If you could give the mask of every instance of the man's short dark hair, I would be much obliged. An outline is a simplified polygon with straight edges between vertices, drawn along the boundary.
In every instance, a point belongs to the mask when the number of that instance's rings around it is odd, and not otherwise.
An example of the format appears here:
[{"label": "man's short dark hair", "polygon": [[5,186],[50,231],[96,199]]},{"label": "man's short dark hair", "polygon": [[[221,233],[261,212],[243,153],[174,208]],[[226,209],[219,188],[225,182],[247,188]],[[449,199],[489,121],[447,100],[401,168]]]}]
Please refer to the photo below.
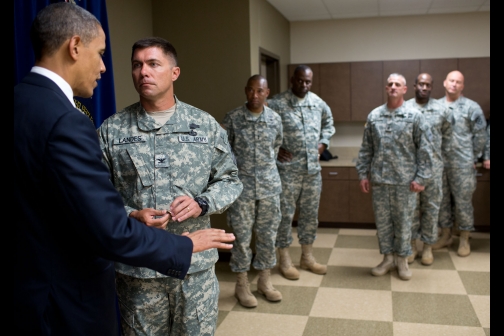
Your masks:
[{"label": "man's short dark hair", "polygon": [[78,5],[64,2],[59,2],[47,6],[40,11],[37,15],[31,26],[30,37],[36,60],[41,60],[42,56],[49,56],[56,52],[65,41],[76,35],[80,36],[82,42],[85,46],[98,36],[101,25],[97,18],[92,14]]},{"label": "man's short dark hair", "polygon": [[267,79],[261,75],[257,74],[256,74],[252,76],[247,80],[247,85],[252,81],[256,81],[256,80],[260,82],[263,81],[267,84],[265,85],[268,86]]},{"label": "man's short dark hair", "polygon": [[294,75],[299,72],[303,72],[310,71],[312,72],[312,70],[309,66],[305,65],[298,65],[295,69],[293,73],[293,75]]},{"label": "man's short dark hair", "polygon": [[173,45],[168,41],[162,38],[158,37],[148,37],[150,38],[145,38],[138,41],[133,44],[131,57],[132,61],[136,49],[142,49],[152,47],[157,47],[161,49],[163,53],[174,61],[174,66],[178,66],[177,52]]}]

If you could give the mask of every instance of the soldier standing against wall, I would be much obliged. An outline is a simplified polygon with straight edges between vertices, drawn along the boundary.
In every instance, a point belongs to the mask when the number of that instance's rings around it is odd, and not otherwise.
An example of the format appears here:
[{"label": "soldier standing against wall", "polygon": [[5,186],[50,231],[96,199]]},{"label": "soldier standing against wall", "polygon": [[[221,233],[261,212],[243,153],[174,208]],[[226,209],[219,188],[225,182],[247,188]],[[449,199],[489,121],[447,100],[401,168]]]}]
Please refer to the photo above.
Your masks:
[{"label": "soldier standing against wall", "polygon": [[[462,92],[464,87],[464,75],[458,71],[452,71],[447,76],[444,82],[445,92],[445,97],[438,100],[452,111],[454,120],[451,150],[445,158],[445,168],[443,178],[443,198],[440,210],[439,225],[442,229],[442,234],[438,242],[434,244],[433,249],[438,249],[452,244],[451,230],[453,225],[453,219],[457,222],[460,233],[459,247],[457,251],[458,255],[464,257],[470,255],[469,233],[474,230],[474,222],[472,196],[476,188],[475,163],[485,145],[487,139],[486,126],[486,121],[480,106],[475,102],[463,96]],[[451,196],[454,202],[454,216],[452,215]]]},{"label": "soldier standing against wall", "polygon": [[452,132],[452,124],[453,118],[450,110],[436,100],[430,98],[433,83],[431,75],[422,72],[415,80],[415,97],[405,103],[409,108],[414,109],[424,115],[426,121],[429,126],[433,136],[432,141],[432,179],[425,184],[425,189],[419,193],[412,226],[412,234],[411,241],[412,253],[408,258],[408,263],[412,263],[418,254],[416,243],[417,239],[423,241],[424,245],[421,260],[422,264],[427,265],[431,265],[434,260],[432,252],[432,246],[437,240],[437,229],[439,213],[439,209],[442,197],[443,158],[449,149]]},{"label": "soldier standing against wall", "polygon": [[277,235],[276,246],[279,250],[281,274],[288,279],[295,280],[299,278],[299,271],[293,266],[289,253],[288,248],[293,241],[291,227],[297,204],[299,206],[298,231],[298,238],[302,248],[300,267],[311,271],[317,274],[326,274],[327,266],[317,263],[312,253],[312,245],[316,238],[318,223],[318,212],[322,183],[319,160],[320,154],[329,147],[330,139],[335,132],[331,110],[327,104],[319,97],[310,91],[312,83],[313,73],[309,66],[301,65],[295,69],[291,80],[292,88],[282,93],[276,95],[268,102],[268,106],[278,113],[282,119],[283,129],[283,141],[278,156],[277,164],[282,184],[281,207],[282,218]]},{"label": "soldier standing against wall", "polygon": [[[380,249],[380,253],[384,255],[383,261],[376,267],[372,269],[372,274],[376,276],[384,275],[397,265],[399,277],[403,280],[411,280],[412,274],[408,267],[407,258],[412,253],[410,243],[413,212],[416,202],[416,193],[423,191],[427,182],[431,177],[431,160],[432,155],[431,142],[432,136],[422,114],[404,105],[403,97],[407,90],[405,78],[399,74],[392,74],[388,77],[386,89],[388,97],[387,103],[375,109],[369,114],[365,127],[362,144],[356,166],[359,175],[361,191],[368,194],[372,186],[373,194],[373,206]],[[396,258],[394,262],[394,253]]]},{"label": "soldier standing against wall", "polygon": [[259,75],[254,75],[248,79],[245,89],[247,101],[244,105],[227,113],[221,125],[227,130],[230,143],[236,158],[240,179],[244,186],[242,194],[232,205],[227,212],[228,223],[235,234],[236,240],[231,251],[231,257],[230,266],[232,271],[238,273],[235,294],[240,304],[246,307],[257,307],[257,300],[250,291],[247,273],[250,269],[252,258],[252,251],[250,247],[253,232],[255,232],[256,244],[256,253],[253,263],[255,269],[260,270],[257,287],[260,294],[264,294],[268,301],[280,301],[282,297],[281,293],[273,287],[270,281],[270,269],[276,265],[275,241],[279,224],[281,219],[280,204],[281,183],[276,164],[276,159],[282,140],[282,125],[280,115],[264,105],[270,91],[266,79]]},{"label": "soldier standing against wall", "polygon": [[[161,38],[147,38],[136,42],[133,46],[131,61],[133,82],[140,97],[140,101],[109,117],[98,130],[104,160],[111,173],[111,180],[123,198],[128,215],[150,225],[159,218],[164,219],[166,230],[175,234],[180,234],[210,227],[210,214],[223,212],[241,193],[242,185],[238,178],[237,168],[233,161],[226,133],[214,118],[207,113],[180,101],[175,97],[173,83],[180,75],[175,48],[167,41]],[[182,280],[166,277],[151,269],[134,267],[116,262],[116,280],[123,330],[126,335],[213,335],[216,328],[218,305],[219,286],[213,267],[218,258],[217,249],[193,254],[187,276]]]}]

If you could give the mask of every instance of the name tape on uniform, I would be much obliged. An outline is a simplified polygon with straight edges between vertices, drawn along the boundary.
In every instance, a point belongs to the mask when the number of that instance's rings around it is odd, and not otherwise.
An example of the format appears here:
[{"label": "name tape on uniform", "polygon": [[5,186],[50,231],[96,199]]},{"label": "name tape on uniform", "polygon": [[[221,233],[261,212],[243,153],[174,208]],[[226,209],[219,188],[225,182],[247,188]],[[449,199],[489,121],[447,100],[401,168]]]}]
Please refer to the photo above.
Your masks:
[{"label": "name tape on uniform", "polygon": [[123,144],[137,143],[142,142],[146,142],[146,139],[141,135],[137,136],[132,136],[128,137],[118,138],[115,140],[114,145]]},{"label": "name tape on uniform", "polygon": [[180,143],[203,143],[207,144],[208,142],[208,138],[205,136],[194,136],[180,135],[178,138]]}]

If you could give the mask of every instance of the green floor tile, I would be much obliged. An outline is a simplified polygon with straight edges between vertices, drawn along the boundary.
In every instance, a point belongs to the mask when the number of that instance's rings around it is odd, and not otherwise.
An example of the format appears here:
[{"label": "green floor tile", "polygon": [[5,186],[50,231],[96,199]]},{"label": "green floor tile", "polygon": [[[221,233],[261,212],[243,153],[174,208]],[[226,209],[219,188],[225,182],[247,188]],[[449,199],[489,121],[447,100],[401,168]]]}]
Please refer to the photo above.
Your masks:
[{"label": "green floor tile", "polygon": [[218,313],[217,326],[215,327],[219,327],[219,326],[222,322],[227,316],[229,313],[229,311],[223,311],[219,310]]},{"label": "green floor tile", "polygon": [[459,275],[463,283],[468,295],[490,295],[490,274],[491,273],[487,272],[458,271]]},{"label": "green floor tile", "polygon": [[372,276],[369,268],[338,266],[328,266],[328,272],[324,276],[320,287],[342,288],[353,289],[384,290],[391,291],[391,277],[390,273],[379,277]]},{"label": "green floor tile", "polygon": [[[472,252],[490,253],[490,239],[480,239],[470,238],[469,243],[470,243],[471,251]],[[459,237],[455,236],[453,238],[453,242],[449,249],[452,251],[456,252],[458,250],[459,242]]]},{"label": "green floor tile", "polygon": [[485,334],[486,336],[490,336],[490,328],[484,328]]},{"label": "green floor tile", "polygon": [[339,248],[344,248],[365,249],[379,249],[378,240],[376,236],[364,236],[342,235],[338,235],[336,242],[334,247]]},{"label": "green floor tile", "polygon": [[303,336],[326,336],[324,335],[338,336],[393,336],[393,326],[392,322],[365,321],[361,320],[351,320],[326,318],[310,317],[304,331]]}]

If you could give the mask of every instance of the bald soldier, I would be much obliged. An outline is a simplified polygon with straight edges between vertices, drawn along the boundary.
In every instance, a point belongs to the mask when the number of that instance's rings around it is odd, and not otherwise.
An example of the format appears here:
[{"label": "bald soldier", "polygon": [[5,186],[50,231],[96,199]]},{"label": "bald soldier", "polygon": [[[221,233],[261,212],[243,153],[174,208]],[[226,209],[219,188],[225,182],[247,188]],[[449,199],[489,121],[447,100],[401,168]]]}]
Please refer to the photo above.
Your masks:
[{"label": "bald soldier", "polygon": [[451,111],[435,99],[430,98],[433,82],[431,75],[422,72],[415,80],[414,88],[416,96],[405,103],[408,107],[422,113],[432,133],[432,179],[425,186],[425,190],[419,192],[412,225],[412,234],[411,241],[412,253],[408,258],[408,262],[412,264],[418,253],[416,243],[419,238],[424,244],[421,259],[421,263],[425,265],[431,265],[434,260],[432,252],[432,245],[437,241],[437,230],[440,204],[442,197],[442,187],[443,159],[450,147],[450,141],[452,133],[452,122],[453,120]]},{"label": "bald soldier", "polygon": [[242,193],[229,209],[227,213],[228,224],[233,230],[237,239],[232,247],[230,266],[232,271],[237,273],[237,281],[235,289],[235,295],[241,305],[249,308],[257,306],[257,300],[250,291],[247,273],[250,269],[252,254],[250,246],[253,231],[256,238],[256,254],[252,266],[259,271],[258,292],[265,295],[266,299],[270,301],[280,301],[282,297],[281,293],[273,287],[270,281],[270,271],[276,264],[275,242],[278,228],[281,219],[280,206],[280,194],[282,190],[279,174],[276,165],[276,158],[282,142],[282,124],[280,116],[272,110],[264,105],[270,91],[266,79],[259,75],[254,75],[248,79],[245,89],[245,93],[247,100],[245,104],[227,113],[221,125],[228,131],[228,138],[235,155],[239,172],[239,176],[244,186]]},{"label": "bald soldier", "polygon": [[[445,168],[443,176],[443,198],[440,211],[439,224],[442,230],[442,235],[432,249],[438,249],[452,244],[451,231],[454,219],[458,224],[460,232],[459,246],[457,251],[458,255],[464,257],[470,254],[469,232],[474,230],[474,222],[472,196],[476,188],[475,163],[487,140],[486,121],[482,110],[478,103],[467,98],[462,95],[464,84],[464,75],[459,71],[451,71],[444,80],[445,96],[438,101],[448,107],[453,114],[454,122],[451,149],[445,158]],[[452,213],[452,209],[450,197],[452,197],[454,204],[454,217]]]}]

